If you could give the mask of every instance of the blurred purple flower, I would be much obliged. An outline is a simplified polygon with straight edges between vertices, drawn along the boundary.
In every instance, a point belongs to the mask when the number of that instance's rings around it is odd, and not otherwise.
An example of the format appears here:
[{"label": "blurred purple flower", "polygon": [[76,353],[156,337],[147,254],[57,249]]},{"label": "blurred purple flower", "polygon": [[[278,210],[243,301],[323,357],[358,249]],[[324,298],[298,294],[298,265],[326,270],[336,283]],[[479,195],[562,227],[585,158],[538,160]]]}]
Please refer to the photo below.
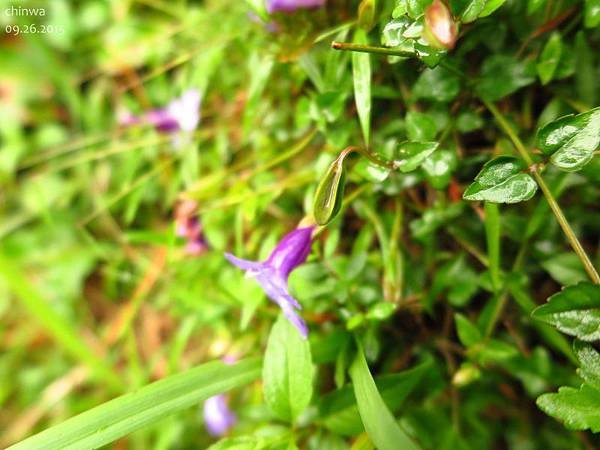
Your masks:
[{"label": "blurred purple flower", "polygon": [[250,12],[248,12],[248,17],[250,21],[261,25],[265,30],[271,33],[275,33],[279,31],[279,27],[276,22],[270,21],[271,22],[266,22],[261,19],[257,14]]},{"label": "blurred purple flower", "polygon": [[308,330],[306,324],[296,311],[301,309],[301,305],[288,292],[288,276],[297,267],[305,262],[310,252],[313,227],[312,227],[298,228],[284,236],[274,249],[266,261],[258,262],[241,259],[229,253],[225,254],[226,258],[234,265],[246,271],[248,276],[254,276],[268,297],[279,305],[287,318],[299,331],[303,338],[307,338]]},{"label": "blurred purple flower", "polygon": [[220,437],[227,433],[229,429],[235,425],[237,421],[237,418],[233,412],[229,409],[226,396],[223,394],[219,394],[209,398],[204,402],[203,413],[205,424],[209,434],[215,437]]},{"label": "blurred purple flower", "polygon": [[187,240],[185,251],[188,255],[198,256],[204,252],[209,248],[204,238],[202,225],[196,212],[197,208],[197,203],[192,200],[185,200],[176,207],[175,215],[176,235]]},{"label": "blurred purple flower", "polygon": [[298,9],[315,8],[321,7],[325,5],[326,0],[266,0],[266,7],[269,14],[276,12],[293,12]]},{"label": "blurred purple flower", "polygon": [[178,131],[191,132],[195,130],[200,120],[200,110],[201,96],[199,91],[195,89],[189,89],[183,93],[180,97],[173,99],[166,107],[152,110],[147,112],[141,116],[135,116],[127,112],[121,114],[118,120],[121,125],[126,126],[136,125],[145,123],[154,126],[159,132],[170,133]]}]

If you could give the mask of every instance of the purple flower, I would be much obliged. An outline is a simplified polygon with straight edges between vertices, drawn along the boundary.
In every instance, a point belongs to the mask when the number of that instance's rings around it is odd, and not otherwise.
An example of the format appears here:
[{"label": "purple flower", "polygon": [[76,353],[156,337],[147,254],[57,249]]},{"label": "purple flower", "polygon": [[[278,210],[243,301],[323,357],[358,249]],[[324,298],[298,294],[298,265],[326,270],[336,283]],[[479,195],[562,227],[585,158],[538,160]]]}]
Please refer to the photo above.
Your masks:
[{"label": "purple flower", "polygon": [[266,0],[266,7],[269,14],[276,12],[293,12],[299,9],[312,8],[316,8],[324,6],[327,0]]},{"label": "purple flower", "polygon": [[178,131],[191,132],[195,130],[200,120],[200,110],[201,96],[199,91],[195,89],[189,89],[178,98],[173,99],[166,107],[152,110],[147,112],[140,117],[126,112],[121,115],[118,120],[120,124],[126,126],[137,125],[145,123],[154,126],[159,132],[168,133],[172,133]]},{"label": "purple flower", "polygon": [[233,427],[237,422],[237,418],[233,412],[229,408],[227,404],[227,397],[223,394],[219,394],[207,399],[204,403],[203,410],[203,414],[206,427],[210,435],[214,437],[220,437],[227,433],[229,429]]},{"label": "purple flower", "polygon": [[202,225],[196,212],[197,204],[194,200],[185,200],[178,205],[175,212],[176,235],[187,240],[185,252],[189,255],[197,256],[205,252],[209,248],[204,237]]},{"label": "purple flower", "polygon": [[241,259],[229,253],[225,254],[226,258],[233,264],[246,271],[248,276],[254,276],[268,297],[279,305],[287,318],[299,331],[303,338],[307,338],[308,330],[306,324],[296,311],[301,309],[301,305],[288,292],[288,276],[297,267],[305,262],[310,252],[313,227],[312,227],[298,228],[284,236],[274,249],[266,261],[258,262]]}]

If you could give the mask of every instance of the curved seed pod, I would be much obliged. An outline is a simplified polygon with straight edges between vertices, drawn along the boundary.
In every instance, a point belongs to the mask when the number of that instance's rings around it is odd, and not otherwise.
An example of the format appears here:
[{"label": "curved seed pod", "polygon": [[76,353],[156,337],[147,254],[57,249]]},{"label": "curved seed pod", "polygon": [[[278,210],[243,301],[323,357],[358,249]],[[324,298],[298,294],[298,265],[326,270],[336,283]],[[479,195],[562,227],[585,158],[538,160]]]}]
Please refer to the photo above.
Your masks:
[{"label": "curved seed pod", "polygon": [[325,225],[333,220],[339,211],[341,206],[345,183],[345,170],[344,161],[349,152],[342,152],[337,159],[332,162],[318,186],[315,195],[313,213],[316,222],[320,225]]}]

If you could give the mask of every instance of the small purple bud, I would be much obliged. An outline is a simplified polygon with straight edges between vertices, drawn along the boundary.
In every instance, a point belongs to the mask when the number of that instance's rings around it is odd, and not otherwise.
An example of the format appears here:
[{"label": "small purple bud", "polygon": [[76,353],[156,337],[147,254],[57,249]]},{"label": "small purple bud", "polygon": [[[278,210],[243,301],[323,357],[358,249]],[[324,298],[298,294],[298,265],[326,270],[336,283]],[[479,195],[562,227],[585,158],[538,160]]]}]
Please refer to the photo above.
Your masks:
[{"label": "small purple bud", "polygon": [[237,422],[237,418],[233,412],[229,408],[227,404],[227,397],[223,394],[219,394],[209,398],[204,402],[203,413],[205,423],[207,430],[211,436],[216,437],[224,436]]},{"label": "small purple bud", "polygon": [[287,318],[299,331],[305,339],[308,333],[307,325],[297,312],[302,306],[290,294],[288,288],[288,279],[291,272],[306,261],[311,249],[313,226],[296,229],[284,236],[271,253],[267,260],[263,262],[250,261],[238,258],[226,252],[225,256],[229,262],[246,271],[248,276],[254,276],[267,296],[273,301],[279,305]]},{"label": "small purple bud", "polygon": [[269,14],[277,12],[293,12],[299,9],[317,8],[325,5],[326,0],[266,0],[266,7]]}]

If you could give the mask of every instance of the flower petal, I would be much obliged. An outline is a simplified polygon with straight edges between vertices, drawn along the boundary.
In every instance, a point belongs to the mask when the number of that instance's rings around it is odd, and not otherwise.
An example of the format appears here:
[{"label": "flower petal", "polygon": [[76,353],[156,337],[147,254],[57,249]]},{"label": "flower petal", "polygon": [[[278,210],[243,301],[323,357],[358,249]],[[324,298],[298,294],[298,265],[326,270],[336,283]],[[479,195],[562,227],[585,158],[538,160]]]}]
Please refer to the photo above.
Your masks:
[{"label": "flower petal", "polygon": [[294,309],[287,307],[282,307],[283,312],[286,317],[298,330],[303,338],[307,340],[308,332],[308,328],[305,321],[301,317]]},{"label": "flower petal", "polygon": [[283,309],[288,306],[299,310],[302,308],[298,301],[292,297],[289,293],[286,280],[282,279],[280,275],[272,270],[266,268],[259,272],[255,277],[269,298],[278,304]]},{"label": "flower petal", "polygon": [[208,431],[211,435],[216,437],[224,435],[238,421],[235,415],[228,407],[225,395],[219,394],[209,398],[204,402],[203,409],[203,414],[206,426]]},{"label": "flower petal", "polygon": [[228,261],[239,268],[243,270],[256,272],[261,270],[264,266],[264,263],[260,262],[252,261],[239,258],[230,253],[225,253],[225,256]]},{"label": "flower petal", "polygon": [[274,249],[266,262],[277,271],[281,273],[286,281],[291,271],[306,261],[311,249],[313,227],[307,227],[296,229],[284,236]]}]

